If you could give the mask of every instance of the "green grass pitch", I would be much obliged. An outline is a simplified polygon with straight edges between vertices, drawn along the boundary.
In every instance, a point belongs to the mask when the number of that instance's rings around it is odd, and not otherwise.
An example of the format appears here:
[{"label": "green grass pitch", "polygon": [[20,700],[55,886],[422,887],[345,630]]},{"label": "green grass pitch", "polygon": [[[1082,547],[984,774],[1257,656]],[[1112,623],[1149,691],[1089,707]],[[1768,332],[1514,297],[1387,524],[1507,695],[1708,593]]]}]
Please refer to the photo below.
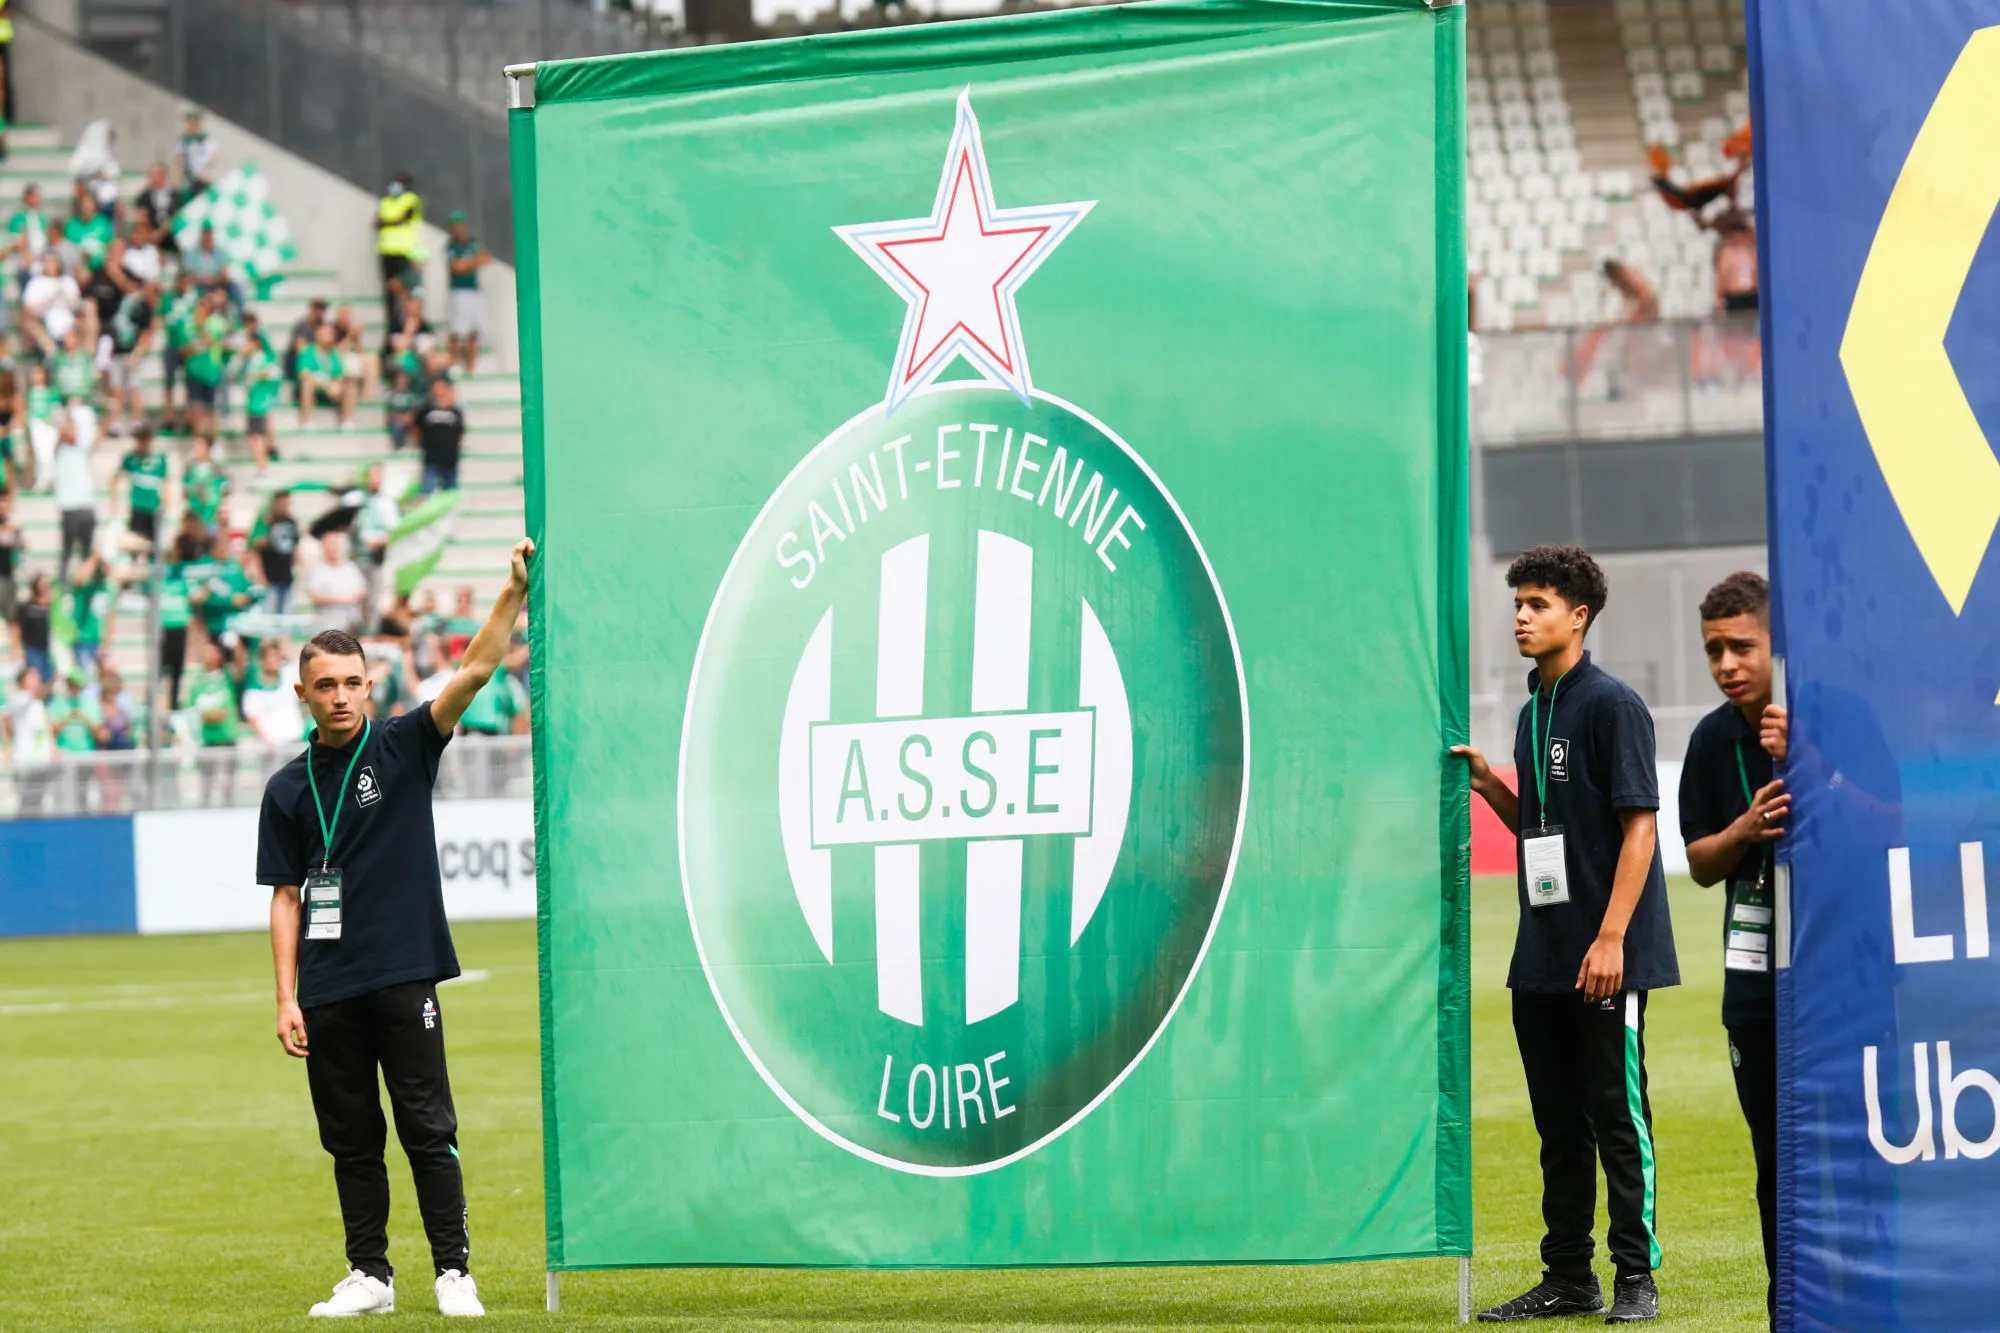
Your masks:
[{"label": "green grass pitch", "polygon": [[[0,941],[0,1330],[261,1330],[293,1325],[341,1273],[341,1236],[329,1164],[318,1146],[302,1070],[274,1042],[268,947],[262,935]],[[1323,1266],[982,1272],[639,1271],[565,1274],[561,1316],[544,1314],[535,954],[532,922],[463,925],[456,930],[463,965],[488,976],[445,992],[471,1210],[475,1274],[495,1326],[792,1330],[981,1328],[1444,1328],[1455,1323],[1455,1260],[1415,1260]],[[1748,1138],[1736,1108],[1719,1017],[1719,899],[1682,881],[1672,889],[1685,986],[1655,995],[1649,1013],[1650,1070],[1657,1126],[1664,1328],[1760,1328],[1763,1290]],[[1476,1303],[1483,1306],[1515,1294],[1539,1274],[1536,1149],[1502,986],[1516,916],[1510,881],[1483,880],[1474,890]],[[392,1258],[403,1278],[398,1326],[438,1324],[406,1164],[392,1146]]]}]

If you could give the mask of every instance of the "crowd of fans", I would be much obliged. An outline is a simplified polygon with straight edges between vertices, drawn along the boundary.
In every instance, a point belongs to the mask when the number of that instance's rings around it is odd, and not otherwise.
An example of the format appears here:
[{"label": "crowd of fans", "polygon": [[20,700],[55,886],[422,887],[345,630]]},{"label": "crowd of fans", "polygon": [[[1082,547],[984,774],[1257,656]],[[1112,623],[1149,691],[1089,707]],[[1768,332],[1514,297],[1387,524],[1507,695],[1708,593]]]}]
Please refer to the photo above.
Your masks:
[{"label": "crowd of fans", "polygon": [[[297,641],[323,627],[347,627],[367,643],[378,713],[399,713],[440,690],[478,625],[471,588],[459,589],[450,612],[397,590],[392,549],[407,512],[435,493],[456,490],[464,421],[452,380],[473,370],[484,322],[479,271],[492,258],[453,214],[445,310],[426,298],[418,236],[423,207],[408,177],[398,177],[397,222],[376,221],[386,320],[376,340],[351,308],[316,298],[287,330],[270,327],[254,307],[274,284],[238,265],[213,230],[176,217],[215,183],[219,155],[192,108],[172,163],[154,163],[136,196],[124,199],[108,132],[94,126],[72,161],[72,195],[58,211],[30,184],[0,232],[0,309],[0,609],[13,662],[0,709],[0,741],[15,767],[24,812],[38,807],[56,753],[181,745],[204,753],[204,783],[227,782],[238,743],[299,744],[308,724],[293,691]],[[391,458],[413,448],[421,453],[420,482],[392,495],[379,462],[347,477],[273,479],[287,427],[353,429],[379,411]],[[525,625],[508,664],[465,716],[465,730],[501,735],[526,730]],[[140,616],[157,627],[157,689],[115,666],[109,650],[119,616]],[[45,493],[60,517],[54,549],[35,550],[16,515],[17,497]],[[255,520],[239,526],[231,471],[244,462]],[[118,459],[103,494],[100,460]],[[145,373],[157,355],[158,385]]]}]

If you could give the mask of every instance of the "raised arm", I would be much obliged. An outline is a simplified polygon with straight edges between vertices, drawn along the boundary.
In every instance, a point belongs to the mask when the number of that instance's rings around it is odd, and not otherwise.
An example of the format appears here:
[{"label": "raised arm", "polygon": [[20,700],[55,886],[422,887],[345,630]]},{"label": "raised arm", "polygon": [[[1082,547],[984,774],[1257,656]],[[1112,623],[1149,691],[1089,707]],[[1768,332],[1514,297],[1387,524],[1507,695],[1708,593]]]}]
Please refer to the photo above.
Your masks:
[{"label": "raised arm", "polygon": [[432,718],[441,735],[450,736],[475,695],[486,685],[503,662],[528,585],[527,562],[536,551],[532,539],[524,539],[515,545],[511,554],[510,581],[496,601],[485,624],[468,645],[461,665],[431,705]]}]

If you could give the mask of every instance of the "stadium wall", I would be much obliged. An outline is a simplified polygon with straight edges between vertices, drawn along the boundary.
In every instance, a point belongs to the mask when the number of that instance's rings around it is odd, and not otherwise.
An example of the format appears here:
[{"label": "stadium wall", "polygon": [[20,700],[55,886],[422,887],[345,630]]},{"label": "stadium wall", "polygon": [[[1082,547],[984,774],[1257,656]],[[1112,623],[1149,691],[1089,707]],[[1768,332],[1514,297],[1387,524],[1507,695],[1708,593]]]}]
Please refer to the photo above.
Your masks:
[{"label": "stadium wall", "polygon": [[[265,929],[268,923],[269,891],[255,883],[256,808],[147,812],[129,817],[0,821],[0,937],[63,934],[172,934]],[[518,799],[445,801],[435,804],[437,851],[448,916],[455,921],[533,917],[537,905],[532,802]]]},{"label": "stadium wall", "polygon": [[[106,119],[117,133],[116,152],[123,169],[142,172],[152,161],[169,159],[180,134],[182,98],[81,47],[53,26],[16,12],[13,51],[16,94],[26,119],[51,124],[65,143],[73,143],[91,120]],[[252,161],[269,181],[275,204],[292,229],[302,267],[334,269],[344,292],[355,295],[378,292],[380,281],[371,222],[377,197],[213,112],[204,111],[205,123],[216,141],[224,170]],[[518,367],[514,269],[496,260],[481,275],[487,298],[487,348],[498,368]],[[427,291],[445,291],[444,229],[426,225],[423,242],[430,255],[426,276]]]}]

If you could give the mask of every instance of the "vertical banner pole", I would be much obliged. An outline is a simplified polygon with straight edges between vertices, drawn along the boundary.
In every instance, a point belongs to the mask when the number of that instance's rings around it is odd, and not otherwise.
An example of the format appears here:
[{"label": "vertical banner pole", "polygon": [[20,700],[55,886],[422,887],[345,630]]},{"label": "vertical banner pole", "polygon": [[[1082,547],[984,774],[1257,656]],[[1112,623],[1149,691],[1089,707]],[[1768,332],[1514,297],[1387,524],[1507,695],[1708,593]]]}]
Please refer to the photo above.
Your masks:
[{"label": "vertical banner pole", "polygon": [[546,1275],[546,1309],[549,1314],[560,1313],[559,1273],[550,1270]]},{"label": "vertical banner pole", "polygon": [[1469,1323],[1472,1318],[1472,1261],[1469,1255],[1460,1258],[1458,1262],[1458,1316],[1460,1324]]}]

